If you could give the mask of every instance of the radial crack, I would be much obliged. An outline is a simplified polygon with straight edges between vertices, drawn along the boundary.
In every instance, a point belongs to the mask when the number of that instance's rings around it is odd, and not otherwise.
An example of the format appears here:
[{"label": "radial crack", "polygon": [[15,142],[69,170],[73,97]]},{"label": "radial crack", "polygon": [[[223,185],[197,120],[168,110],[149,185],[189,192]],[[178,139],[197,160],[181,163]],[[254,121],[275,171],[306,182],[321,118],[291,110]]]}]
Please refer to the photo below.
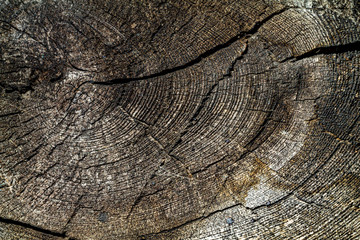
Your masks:
[{"label": "radial crack", "polygon": [[248,47],[247,43],[245,43],[245,47],[240,56],[239,56],[231,63],[229,68],[228,69],[226,74],[225,74],[219,79],[214,83],[204,96],[201,101],[201,102],[194,113],[190,119],[188,124],[185,128],[180,134],[179,138],[171,148],[169,152],[170,155],[176,147],[182,142],[182,137],[188,132],[191,127],[195,125],[198,117],[201,111],[203,110],[207,103],[210,98],[211,94],[213,94],[215,89],[218,87],[220,82],[231,77],[234,70],[234,67],[237,62],[244,57],[245,54],[247,53]]},{"label": "radial crack", "polygon": [[77,213],[80,209],[81,208],[81,204],[80,203],[83,197],[84,197],[84,193],[83,195],[80,195],[77,201],[76,201],[74,209],[68,220],[64,226],[64,235],[66,234],[66,230],[68,226]]},{"label": "radial crack", "polygon": [[182,224],[176,226],[171,228],[162,230],[158,232],[152,233],[147,234],[140,237],[146,237],[164,233],[170,232],[181,228],[198,221],[201,221],[210,217],[218,213],[220,213],[231,209],[240,206],[246,208],[240,203],[236,203],[236,204],[229,206],[225,208],[221,209],[211,212],[206,215],[201,216],[187,221]]}]

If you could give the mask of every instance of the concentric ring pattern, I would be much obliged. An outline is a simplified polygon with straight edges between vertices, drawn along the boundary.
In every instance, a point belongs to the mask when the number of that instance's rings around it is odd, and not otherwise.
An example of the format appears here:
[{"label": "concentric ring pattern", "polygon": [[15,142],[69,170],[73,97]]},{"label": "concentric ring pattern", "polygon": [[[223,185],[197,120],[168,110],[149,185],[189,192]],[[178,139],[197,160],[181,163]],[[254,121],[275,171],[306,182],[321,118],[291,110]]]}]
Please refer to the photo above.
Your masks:
[{"label": "concentric ring pattern", "polygon": [[303,6],[294,1],[137,1],[97,1],[6,1],[0,8],[1,45],[0,100],[1,156],[0,185],[0,238],[14,239],[20,236],[30,239],[319,239],[358,239],[360,232],[359,226],[360,142],[359,18],[357,2],[314,1]]}]

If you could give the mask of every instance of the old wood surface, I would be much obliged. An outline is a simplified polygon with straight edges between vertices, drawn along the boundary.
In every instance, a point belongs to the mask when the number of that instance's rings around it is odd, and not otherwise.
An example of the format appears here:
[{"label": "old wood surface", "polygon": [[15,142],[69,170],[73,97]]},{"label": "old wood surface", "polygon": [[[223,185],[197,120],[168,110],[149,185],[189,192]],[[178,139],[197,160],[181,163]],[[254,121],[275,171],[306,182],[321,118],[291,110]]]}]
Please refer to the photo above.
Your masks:
[{"label": "old wood surface", "polygon": [[69,0],[0,0],[0,239],[360,239],[360,37],[359,2],[355,0],[266,1],[134,0],[103,1]]}]

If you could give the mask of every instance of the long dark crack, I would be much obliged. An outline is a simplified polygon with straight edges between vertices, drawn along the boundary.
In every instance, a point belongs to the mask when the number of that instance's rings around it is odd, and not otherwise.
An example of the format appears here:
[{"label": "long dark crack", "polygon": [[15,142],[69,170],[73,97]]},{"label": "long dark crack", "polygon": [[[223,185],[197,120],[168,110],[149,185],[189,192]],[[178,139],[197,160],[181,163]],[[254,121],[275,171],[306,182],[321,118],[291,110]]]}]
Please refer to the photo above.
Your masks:
[{"label": "long dark crack", "polygon": [[92,82],[93,84],[104,85],[122,84],[135,81],[149,79],[163,76],[172,73],[188,68],[202,61],[202,60],[211,56],[223,49],[228,47],[235,42],[240,39],[248,35],[252,35],[256,33],[259,29],[262,26],[269,21],[275,16],[284,12],[289,8],[285,8],[285,7],[271,14],[262,20],[255,23],[251,29],[247,31],[241,32],[230,39],[226,42],[218,45],[203,53],[194,59],[182,65],[174,67],[175,68],[166,69],[157,73],[156,73],[141,77],[127,78],[116,78],[109,81],[103,82]]},{"label": "long dark crack", "polygon": [[57,237],[66,238],[66,234],[63,232],[59,232],[53,231],[39,227],[26,223],[10,219],[8,219],[0,217],[0,222],[2,223],[14,225],[29,229],[39,232]]},{"label": "long dark crack", "polygon": [[296,57],[297,60],[301,60],[301,59],[310,57],[321,54],[329,55],[330,54],[336,54],[348,52],[353,51],[360,51],[360,41],[356,41],[354,42],[342,45],[332,46],[322,47],[316,48],[306,53]]},{"label": "long dark crack", "polygon": [[330,46],[320,47],[315,48],[307,52],[297,56],[291,56],[279,62],[284,62],[292,60],[298,61],[306,58],[313,57],[319,55],[324,55],[339,54],[354,51],[360,51],[360,41],[355,41],[355,42],[339,45]]}]

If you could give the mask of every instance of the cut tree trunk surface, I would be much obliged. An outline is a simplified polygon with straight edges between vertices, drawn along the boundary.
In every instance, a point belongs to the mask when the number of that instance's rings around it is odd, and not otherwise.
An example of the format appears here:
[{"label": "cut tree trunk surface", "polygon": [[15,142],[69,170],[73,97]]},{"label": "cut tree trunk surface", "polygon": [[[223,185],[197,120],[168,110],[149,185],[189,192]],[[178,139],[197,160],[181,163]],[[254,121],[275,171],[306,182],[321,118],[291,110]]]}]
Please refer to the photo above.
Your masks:
[{"label": "cut tree trunk surface", "polygon": [[311,1],[268,1],[132,0],[105,1],[67,0],[1,0],[0,11],[0,239],[297,239],[360,239],[360,26],[358,1],[315,0]]}]

